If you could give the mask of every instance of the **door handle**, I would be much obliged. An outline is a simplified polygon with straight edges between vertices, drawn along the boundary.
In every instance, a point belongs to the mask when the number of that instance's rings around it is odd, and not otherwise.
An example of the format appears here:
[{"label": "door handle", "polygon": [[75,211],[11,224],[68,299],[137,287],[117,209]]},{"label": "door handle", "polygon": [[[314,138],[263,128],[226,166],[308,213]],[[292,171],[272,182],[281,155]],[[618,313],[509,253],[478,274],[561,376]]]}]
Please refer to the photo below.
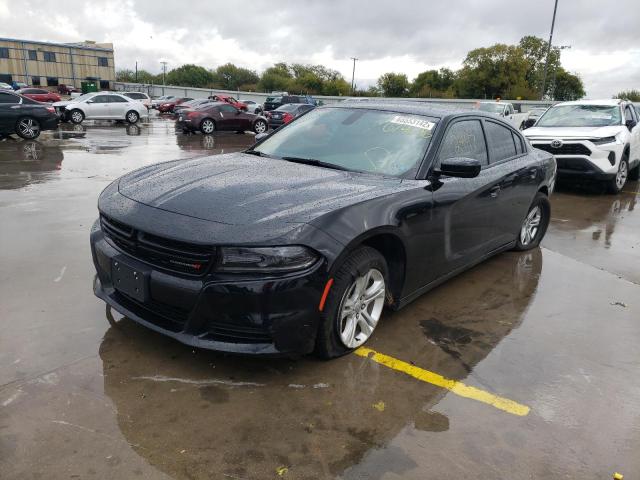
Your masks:
[{"label": "door handle", "polygon": [[501,189],[502,188],[498,185],[490,189],[489,194],[490,192],[490,197],[495,198],[498,196]]}]

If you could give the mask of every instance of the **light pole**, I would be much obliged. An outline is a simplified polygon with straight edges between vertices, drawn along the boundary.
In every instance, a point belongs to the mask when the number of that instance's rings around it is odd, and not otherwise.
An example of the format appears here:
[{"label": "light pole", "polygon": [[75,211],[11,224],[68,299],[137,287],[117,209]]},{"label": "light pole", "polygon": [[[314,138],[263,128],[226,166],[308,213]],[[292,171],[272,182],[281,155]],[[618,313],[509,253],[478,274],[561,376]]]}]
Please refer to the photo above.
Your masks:
[{"label": "light pole", "polygon": [[168,62],[164,61],[159,62],[162,64],[163,68],[163,85],[166,85],[165,79],[166,71],[166,66]]},{"label": "light pole", "polygon": [[351,86],[351,90],[352,96],[354,93],[354,89],[355,85],[354,81],[355,77],[355,64],[358,59],[359,58],[354,57],[350,57],[353,61],[352,79]]},{"label": "light pole", "polygon": [[554,69],[553,80],[552,79],[551,99],[555,101],[555,97],[556,81],[557,71],[560,65],[560,60],[561,50],[567,49],[571,49],[571,45],[564,45],[557,47],[558,49],[558,56],[557,63]]},{"label": "light pole", "polygon": [[540,101],[544,98],[545,87],[548,70],[549,57],[552,43],[552,40],[557,10],[558,0],[555,0],[552,20],[549,40],[547,48],[546,58],[544,71],[542,83],[540,91]]}]

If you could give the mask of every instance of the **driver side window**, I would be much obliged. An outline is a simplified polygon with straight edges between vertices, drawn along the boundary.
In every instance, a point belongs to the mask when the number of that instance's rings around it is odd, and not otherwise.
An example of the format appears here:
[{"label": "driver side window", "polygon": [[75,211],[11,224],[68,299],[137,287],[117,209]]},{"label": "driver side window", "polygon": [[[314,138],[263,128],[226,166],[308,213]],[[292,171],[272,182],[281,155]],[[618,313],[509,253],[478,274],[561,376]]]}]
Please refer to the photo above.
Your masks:
[{"label": "driver side window", "polygon": [[442,142],[437,164],[440,164],[444,159],[459,157],[469,158],[479,160],[482,166],[488,166],[488,161],[487,148],[485,139],[481,124],[479,120],[464,120],[455,123],[449,127]]}]

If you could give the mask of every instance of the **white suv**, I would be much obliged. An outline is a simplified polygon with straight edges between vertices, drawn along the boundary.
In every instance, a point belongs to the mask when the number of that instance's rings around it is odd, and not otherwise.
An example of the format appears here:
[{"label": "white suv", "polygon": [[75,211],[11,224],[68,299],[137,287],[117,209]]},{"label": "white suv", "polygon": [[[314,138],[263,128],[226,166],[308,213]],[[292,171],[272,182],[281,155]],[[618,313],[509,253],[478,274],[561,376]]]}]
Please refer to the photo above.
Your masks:
[{"label": "white suv", "polygon": [[538,120],[534,126],[522,132],[534,147],[554,154],[558,168],[558,177],[587,177],[606,182],[610,193],[618,193],[623,189],[628,178],[637,180],[640,173],[640,127],[638,123],[638,113],[632,103],[617,99],[564,102],[560,103],[548,109]]},{"label": "white suv", "polygon": [[69,120],[73,123],[80,124],[86,119],[92,120],[97,119],[101,120],[105,119],[110,120],[125,120],[132,124],[137,123],[140,118],[144,116],[148,116],[147,108],[140,102],[127,97],[120,94],[107,92],[92,92],[73,99],[69,101],[65,101],[53,103],[53,106],[63,120]]}]

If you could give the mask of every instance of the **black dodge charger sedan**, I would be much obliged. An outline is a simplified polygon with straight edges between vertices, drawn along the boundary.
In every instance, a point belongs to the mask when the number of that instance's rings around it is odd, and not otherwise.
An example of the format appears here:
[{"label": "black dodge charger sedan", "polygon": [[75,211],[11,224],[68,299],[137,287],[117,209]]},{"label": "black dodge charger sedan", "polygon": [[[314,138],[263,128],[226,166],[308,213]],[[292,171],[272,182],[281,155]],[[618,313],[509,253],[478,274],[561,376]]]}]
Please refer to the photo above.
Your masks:
[{"label": "black dodge charger sedan", "polygon": [[0,91],[0,138],[14,134],[14,133],[25,139],[31,140],[37,138],[43,130],[53,130],[57,129],[59,121],[54,108],[50,106],[15,93],[6,91]]},{"label": "black dodge charger sedan", "polygon": [[544,236],[550,217],[549,196],[554,186],[556,167],[552,154],[532,149],[520,132],[496,117],[478,112],[441,111],[417,104],[365,103],[317,108],[257,142],[246,152],[156,164],[132,172],[111,183],[98,198],[99,217],[91,231],[91,247],[97,274],[94,284],[95,294],[127,317],[189,345],[230,352],[264,354],[316,352],[325,359],[341,355],[367,342],[386,307],[397,310],[440,283],[491,256],[508,249],[525,250],[536,247]]}]

